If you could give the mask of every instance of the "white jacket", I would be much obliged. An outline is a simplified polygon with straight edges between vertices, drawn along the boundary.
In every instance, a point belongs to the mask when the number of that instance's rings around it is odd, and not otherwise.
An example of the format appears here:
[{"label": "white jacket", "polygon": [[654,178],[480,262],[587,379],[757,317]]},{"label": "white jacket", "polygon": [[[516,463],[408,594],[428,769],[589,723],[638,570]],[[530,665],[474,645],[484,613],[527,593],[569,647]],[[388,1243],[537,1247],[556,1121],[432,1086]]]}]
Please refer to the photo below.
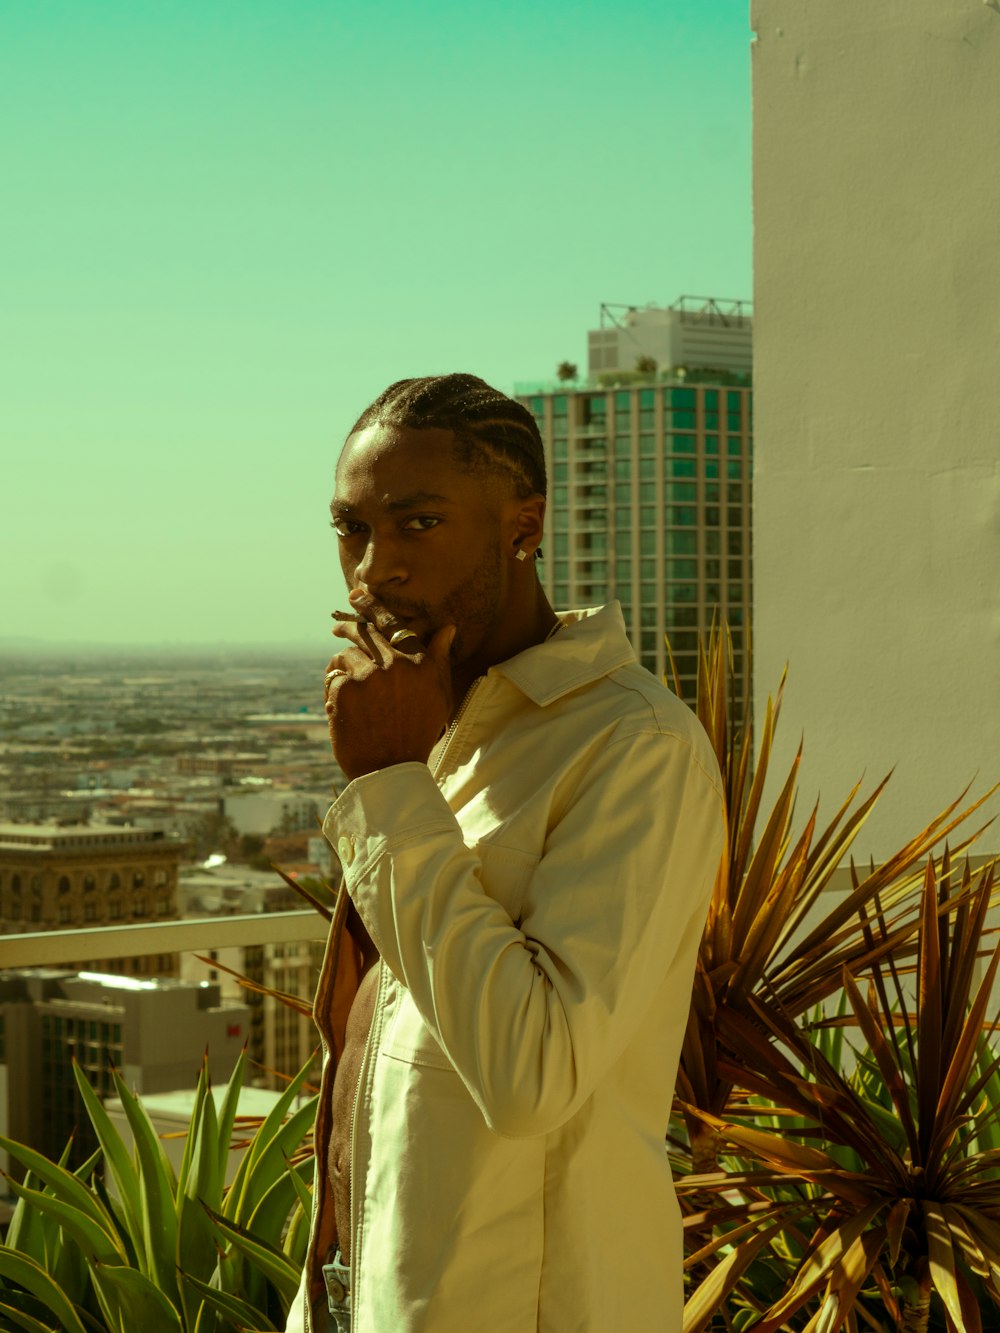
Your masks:
[{"label": "white jacket", "polygon": [[[353,1128],[352,1267],[353,1333],[609,1333],[675,1333],[682,1316],[681,1228],[664,1142],[700,936],[725,835],[721,784],[713,752],[695,716],[635,661],[617,605],[562,616],[569,628],[490,670],[472,691],[429,766],[407,762],[352,781],[329,811],[323,830],[341,855],[347,888],[381,956],[375,1011],[361,1074]],[[318,1123],[313,1239],[304,1282],[286,1327],[307,1328],[304,1293],[331,1233],[326,1169],[332,1061],[327,1059]],[[315,1011],[321,1029],[335,988],[334,963],[347,903],[341,895]]]}]

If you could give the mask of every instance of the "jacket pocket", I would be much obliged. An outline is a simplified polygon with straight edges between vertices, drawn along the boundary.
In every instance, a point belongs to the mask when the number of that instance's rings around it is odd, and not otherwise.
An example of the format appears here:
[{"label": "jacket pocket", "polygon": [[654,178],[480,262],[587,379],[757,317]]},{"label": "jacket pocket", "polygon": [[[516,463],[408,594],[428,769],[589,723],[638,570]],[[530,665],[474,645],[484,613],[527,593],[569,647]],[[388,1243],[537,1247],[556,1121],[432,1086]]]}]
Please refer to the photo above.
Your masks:
[{"label": "jacket pocket", "polygon": [[480,878],[484,891],[505,910],[515,925],[519,927],[527,890],[538,863],[538,856],[484,839],[471,847],[480,860]]}]

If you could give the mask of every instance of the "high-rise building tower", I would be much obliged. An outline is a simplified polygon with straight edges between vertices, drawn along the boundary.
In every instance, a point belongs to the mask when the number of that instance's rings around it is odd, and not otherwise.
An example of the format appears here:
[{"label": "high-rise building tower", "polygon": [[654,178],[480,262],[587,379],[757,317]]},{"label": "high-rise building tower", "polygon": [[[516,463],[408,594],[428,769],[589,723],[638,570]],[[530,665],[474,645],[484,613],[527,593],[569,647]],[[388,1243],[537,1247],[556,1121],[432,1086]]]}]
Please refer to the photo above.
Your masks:
[{"label": "high-rise building tower", "polygon": [[713,378],[691,367],[685,377],[660,373],[605,373],[582,386],[519,386],[519,399],[536,415],[544,442],[549,482],[545,553],[538,572],[551,604],[564,610],[619,599],[633,644],[642,664],[660,676],[669,669],[664,636],[669,636],[685,699],[693,703],[697,673],[697,641],[716,618],[725,620],[733,631],[738,680],[743,678],[745,636],[752,601],[751,465],[752,459],[752,393],[747,376],[733,372]]}]

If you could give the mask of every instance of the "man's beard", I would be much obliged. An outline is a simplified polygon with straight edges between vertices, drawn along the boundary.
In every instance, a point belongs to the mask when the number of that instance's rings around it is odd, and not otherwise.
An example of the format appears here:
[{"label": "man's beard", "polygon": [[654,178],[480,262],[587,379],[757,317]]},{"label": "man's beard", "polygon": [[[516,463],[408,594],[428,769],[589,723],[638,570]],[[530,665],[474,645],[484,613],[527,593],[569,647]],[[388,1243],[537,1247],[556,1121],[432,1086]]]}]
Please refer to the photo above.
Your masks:
[{"label": "man's beard", "polygon": [[503,560],[501,544],[498,536],[486,549],[480,562],[469,574],[465,581],[453,590],[440,603],[412,602],[393,597],[384,599],[384,604],[391,613],[418,624],[417,632],[428,642],[441,627],[451,624],[456,626],[457,632],[451,646],[450,655],[452,663],[461,663],[474,653],[496,620],[502,600],[503,584],[502,576]]}]

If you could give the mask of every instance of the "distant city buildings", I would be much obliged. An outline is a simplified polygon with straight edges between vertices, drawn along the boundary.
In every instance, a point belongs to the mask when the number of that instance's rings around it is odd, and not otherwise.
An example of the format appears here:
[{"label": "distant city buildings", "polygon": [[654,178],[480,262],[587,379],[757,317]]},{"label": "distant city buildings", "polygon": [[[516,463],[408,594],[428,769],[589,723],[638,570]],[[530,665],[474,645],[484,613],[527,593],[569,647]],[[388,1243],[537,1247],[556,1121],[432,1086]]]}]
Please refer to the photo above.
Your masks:
[{"label": "distant city buildings", "polygon": [[[73,1060],[81,1066],[92,1086],[103,1098],[114,1094],[111,1064],[118,1069],[127,1085],[136,1092],[165,1092],[194,1087],[205,1051],[213,1083],[227,1081],[249,1033],[249,1006],[223,998],[218,983],[130,978],[51,969],[0,972],[0,1132],[57,1160],[73,1135],[72,1166],[80,1165],[97,1145],[73,1076]],[[21,1174],[13,1161],[3,1168]]]},{"label": "distant city buildings", "polygon": [[[248,1056],[252,1064],[247,1081],[278,1089],[305,1064],[317,1048],[317,1034],[309,1013],[324,954],[325,940],[306,940],[205,948],[200,957],[193,953],[181,955],[181,976],[196,982],[206,979],[219,986],[224,999],[247,1005],[249,1011]],[[272,870],[259,870],[235,864],[185,870],[180,878],[179,897],[184,918],[301,910],[309,904]],[[308,853],[323,856],[322,865],[308,865],[308,874],[302,876],[321,899],[324,895],[321,878],[334,868],[318,845]],[[257,986],[298,999],[304,1008],[300,1011],[252,989],[242,987],[234,974],[239,974]]]},{"label": "distant city buildings", "polygon": [[[693,703],[697,674],[697,642],[718,618],[732,629],[737,677],[743,678],[745,636],[752,604],[752,469],[753,409],[750,383],[752,319],[743,303],[706,302],[701,312],[681,308],[636,310],[624,325],[590,334],[591,375],[585,383],[518,386],[519,398],[537,418],[544,443],[549,481],[545,557],[538,572],[552,605],[564,610],[619,599],[632,642],[642,664],[661,677],[669,669],[664,637],[668,635],[685,698]],[[684,353],[687,362],[658,361],[657,352],[669,358]]]},{"label": "distant city buildings", "polygon": [[[100,927],[135,921],[173,920],[177,917],[176,893],[179,866],[188,849],[185,843],[167,837],[163,831],[110,826],[4,824],[0,826],[0,933]],[[176,972],[176,958],[168,953],[111,962],[91,958],[90,965],[103,971],[162,976]]]}]

